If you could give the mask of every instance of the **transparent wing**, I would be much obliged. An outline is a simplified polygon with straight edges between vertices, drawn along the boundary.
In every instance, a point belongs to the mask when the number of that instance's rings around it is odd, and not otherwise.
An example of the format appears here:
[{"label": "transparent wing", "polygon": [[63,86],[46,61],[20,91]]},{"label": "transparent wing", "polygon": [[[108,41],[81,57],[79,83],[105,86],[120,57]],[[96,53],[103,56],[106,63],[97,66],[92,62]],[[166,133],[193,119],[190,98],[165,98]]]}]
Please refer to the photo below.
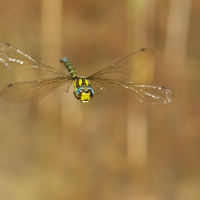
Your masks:
[{"label": "transparent wing", "polygon": [[113,93],[119,97],[123,99],[134,103],[141,104],[163,104],[170,103],[174,98],[174,94],[168,89],[162,86],[156,85],[139,84],[135,83],[131,83],[123,82],[116,80],[109,79],[103,78],[97,78],[99,79],[90,80],[92,86],[92,88],[94,84],[99,86],[99,88],[103,88]]},{"label": "transparent wing", "polygon": [[151,64],[155,57],[154,52],[152,49],[142,49],[132,54],[116,63],[111,65],[110,66],[99,71],[88,77],[90,80],[100,78],[108,78],[118,80],[127,81],[131,81],[137,75],[147,67]]},{"label": "transparent wing", "polygon": [[62,87],[65,86],[65,88],[69,88],[73,80],[60,77],[62,78],[51,79],[47,79],[31,81],[22,82],[10,84],[3,89],[0,94],[1,98],[7,101],[13,102],[26,103],[33,102],[38,100],[44,97],[53,91],[58,90]]},{"label": "transparent wing", "polygon": [[51,78],[55,78],[61,76],[68,76],[68,75],[47,65],[40,61],[38,61],[20,50],[6,43],[0,43],[0,62],[1,62],[6,66],[11,69],[14,69],[16,72],[22,79],[27,80],[47,79]]}]

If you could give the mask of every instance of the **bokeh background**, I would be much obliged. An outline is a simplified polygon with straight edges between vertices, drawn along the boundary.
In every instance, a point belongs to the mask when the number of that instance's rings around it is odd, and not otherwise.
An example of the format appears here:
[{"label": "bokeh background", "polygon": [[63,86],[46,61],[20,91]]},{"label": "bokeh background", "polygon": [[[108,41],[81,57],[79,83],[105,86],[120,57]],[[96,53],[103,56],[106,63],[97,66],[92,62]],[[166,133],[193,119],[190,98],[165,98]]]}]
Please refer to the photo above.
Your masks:
[{"label": "bokeh background", "polygon": [[[22,104],[10,103],[0,100],[0,200],[7,200],[67,200],[163,200],[200,200],[200,46],[200,1],[196,0],[78,0],[36,0],[32,1],[18,0],[0,0],[0,42],[7,42],[29,54],[60,70],[65,70],[64,66],[58,62],[63,57],[69,58],[75,66],[80,75],[89,75],[115,62],[140,48],[147,47],[153,48],[156,52],[155,65],[150,67],[151,71],[140,77],[140,81],[163,85],[171,89],[175,95],[175,99],[171,104],[151,106],[134,105],[117,98],[113,95],[109,94],[96,95],[89,104],[82,104],[73,97],[72,88],[69,93],[53,93],[33,104]],[[0,64],[0,88],[12,82],[20,81],[13,71]]]}]

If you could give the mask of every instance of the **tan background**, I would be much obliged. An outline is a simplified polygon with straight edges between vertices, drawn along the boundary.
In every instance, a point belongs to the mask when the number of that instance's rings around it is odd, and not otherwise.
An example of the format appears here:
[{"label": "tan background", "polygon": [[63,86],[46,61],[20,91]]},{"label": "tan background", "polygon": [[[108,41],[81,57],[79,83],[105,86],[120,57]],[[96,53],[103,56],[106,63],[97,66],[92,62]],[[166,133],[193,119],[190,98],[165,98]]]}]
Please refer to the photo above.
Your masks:
[{"label": "tan background", "polygon": [[[18,0],[0,0],[0,42],[8,42],[36,58],[40,59],[54,67],[65,70],[59,61],[63,56],[69,58],[75,66],[80,75],[89,75],[141,48],[146,47],[154,48],[156,55],[154,75],[154,83],[163,85],[171,89],[175,94],[175,99],[171,104],[154,106],[132,105],[110,94],[102,95],[96,95],[89,104],[82,104],[74,98],[71,89],[69,94],[65,93],[52,93],[40,101],[33,104],[17,104],[0,101],[0,200],[67,200],[163,200],[200,200],[200,46],[200,2],[196,0],[101,0],[97,1],[81,0],[36,0],[32,1]],[[0,88],[12,82],[20,81],[13,72],[0,64]],[[147,81],[149,77],[142,80]]]}]

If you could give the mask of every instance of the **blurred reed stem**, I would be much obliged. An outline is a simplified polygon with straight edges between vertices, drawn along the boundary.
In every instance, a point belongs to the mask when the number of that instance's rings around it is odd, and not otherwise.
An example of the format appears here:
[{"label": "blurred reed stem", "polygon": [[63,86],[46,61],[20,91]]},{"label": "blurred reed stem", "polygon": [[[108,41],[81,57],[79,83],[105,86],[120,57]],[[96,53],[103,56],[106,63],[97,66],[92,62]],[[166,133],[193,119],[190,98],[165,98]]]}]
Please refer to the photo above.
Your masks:
[{"label": "blurred reed stem", "polygon": [[[156,0],[152,0],[148,1],[143,0],[141,1],[129,0],[128,3],[128,51],[134,47],[135,50],[138,49],[155,45],[155,24],[156,16],[151,13],[155,13],[157,2]],[[128,108],[127,141],[127,151],[128,161],[138,167],[143,167],[146,165],[148,156],[148,140],[147,142],[148,134],[147,106],[132,105],[130,102]],[[154,76],[154,62],[153,64],[146,69],[140,76],[132,81],[143,83],[152,83]],[[149,41],[148,38],[152,38]]]},{"label": "blurred reed stem", "polygon": [[[61,60],[61,44],[62,18],[62,0],[42,0],[41,3],[41,60],[48,64],[52,66],[57,66],[59,63],[60,58]],[[51,93],[47,98],[51,98],[51,101],[40,101],[39,104],[40,115],[45,114],[46,116],[50,115],[55,117],[55,119],[58,119],[60,115],[60,109],[58,99],[55,93]],[[54,115],[50,114],[54,113]]]},{"label": "blurred reed stem", "polygon": [[[170,60],[174,62],[175,60],[178,68],[178,66],[182,67],[185,61],[186,57],[187,50],[188,36],[189,29],[190,15],[192,1],[190,0],[170,0],[169,12],[168,17],[166,34],[165,49],[165,59],[166,61]],[[176,59],[173,58],[176,57]]]}]

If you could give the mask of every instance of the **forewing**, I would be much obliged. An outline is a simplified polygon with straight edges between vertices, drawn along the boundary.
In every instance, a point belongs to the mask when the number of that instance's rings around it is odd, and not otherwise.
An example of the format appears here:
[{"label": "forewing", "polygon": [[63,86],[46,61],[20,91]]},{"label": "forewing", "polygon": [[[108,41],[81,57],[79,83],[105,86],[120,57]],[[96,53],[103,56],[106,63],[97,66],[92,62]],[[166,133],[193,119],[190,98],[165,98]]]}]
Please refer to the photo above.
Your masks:
[{"label": "forewing", "polygon": [[103,78],[95,80],[91,80],[91,85],[99,85],[99,88],[103,88],[113,93],[119,97],[123,99],[134,103],[141,104],[163,104],[170,103],[174,98],[174,94],[168,89],[162,86],[155,85],[151,85],[132,83],[122,82],[115,80]]},{"label": "forewing", "polygon": [[53,91],[58,90],[63,87],[65,86],[65,88],[69,88],[72,82],[72,80],[64,78],[58,78],[54,79],[47,79],[32,81],[28,81],[11,84],[10,84],[3,89],[0,94],[1,98],[7,101],[13,102],[26,103],[33,102],[38,100],[44,97]]},{"label": "forewing", "polygon": [[151,49],[147,49],[142,49],[132,54],[116,63],[111,65],[110,66],[99,71],[88,77],[90,80],[100,78],[108,78],[117,80],[130,81],[132,80],[141,72],[153,62],[154,58],[154,51]]},{"label": "forewing", "polygon": [[6,66],[11,69],[14,69],[16,72],[22,79],[27,80],[47,79],[54,78],[61,76],[68,76],[68,75],[47,65],[42,62],[35,59],[30,56],[22,51],[6,43],[0,43],[0,62],[1,62]]}]

